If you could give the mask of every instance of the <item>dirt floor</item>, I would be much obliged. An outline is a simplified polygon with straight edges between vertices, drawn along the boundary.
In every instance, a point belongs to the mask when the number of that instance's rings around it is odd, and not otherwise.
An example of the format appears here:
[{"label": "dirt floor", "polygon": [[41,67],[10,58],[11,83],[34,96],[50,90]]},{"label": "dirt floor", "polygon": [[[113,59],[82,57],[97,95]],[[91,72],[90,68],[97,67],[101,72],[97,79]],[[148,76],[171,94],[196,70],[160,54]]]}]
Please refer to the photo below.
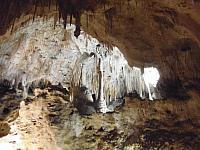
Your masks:
[{"label": "dirt floor", "polygon": [[81,116],[69,101],[68,96],[64,95],[60,92],[51,90],[51,92],[44,93],[40,96],[36,97],[33,96],[23,101],[12,92],[1,93],[0,102],[0,138],[0,150],[73,150],[85,149],[92,150],[98,149],[105,150],[117,150],[160,149],[175,149],[179,150],[183,149],[192,150],[197,150],[200,146],[200,102],[199,104],[200,96],[195,92],[190,92],[191,98],[190,100],[181,101],[173,100],[160,100],[152,101],[127,98],[124,107],[118,108],[114,113],[102,114],[97,113],[89,116]]}]

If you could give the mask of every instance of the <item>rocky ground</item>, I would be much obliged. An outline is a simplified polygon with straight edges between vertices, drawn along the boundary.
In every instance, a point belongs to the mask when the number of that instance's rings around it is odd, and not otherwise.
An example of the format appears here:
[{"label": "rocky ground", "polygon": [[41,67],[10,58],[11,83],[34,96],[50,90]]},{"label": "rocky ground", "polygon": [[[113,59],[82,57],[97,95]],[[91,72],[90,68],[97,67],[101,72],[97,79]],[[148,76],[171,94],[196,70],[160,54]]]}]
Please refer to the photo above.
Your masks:
[{"label": "rocky ground", "polygon": [[36,97],[33,96],[23,101],[12,92],[1,93],[1,98],[0,105],[1,109],[0,120],[0,150],[10,149],[11,150],[34,150],[41,149],[56,150],[54,149],[62,150],[99,149],[105,150],[122,149],[126,150],[145,149],[185,149],[192,150],[199,149],[200,145],[200,114],[199,116],[200,105],[198,104],[199,96],[196,91],[190,92],[191,98],[190,100],[181,101],[173,100],[160,100],[154,101],[140,100],[131,98],[127,98],[124,107],[118,108],[114,113],[102,114],[97,113],[89,116],[81,116],[69,101],[69,98],[61,92],[48,89]]}]

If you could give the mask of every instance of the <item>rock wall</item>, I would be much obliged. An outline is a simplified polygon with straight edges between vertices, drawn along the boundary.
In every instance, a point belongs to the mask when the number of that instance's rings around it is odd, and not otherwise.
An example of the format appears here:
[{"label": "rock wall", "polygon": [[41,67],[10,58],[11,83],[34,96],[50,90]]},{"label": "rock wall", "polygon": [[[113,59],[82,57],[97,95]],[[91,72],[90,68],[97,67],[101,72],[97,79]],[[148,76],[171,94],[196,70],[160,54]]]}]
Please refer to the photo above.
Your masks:
[{"label": "rock wall", "polygon": [[[200,5],[199,1],[179,0],[172,1],[166,0],[162,1],[154,0],[145,0],[139,1],[135,0],[125,1],[113,1],[111,0],[110,3],[105,5],[104,10],[101,8],[93,14],[87,13],[83,18],[82,22],[83,27],[86,31],[100,40],[111,45],[117,45],[121,50],[130,65],[143,67],[146,66],[156,66],[159,70],[161,77],[160,85],[161,89],[165,89],[164,93],[168,96],[184,98],[183,97],[182,93],[186,93],[187,89],[193,88],[199,90],[199,84],[200,70],[198,66],[200,62],[199,58],[200,54],[200,33],[199,35],[200,22],[199,11]],[[89,23],[87,25],[87,18]],[[104,32],[97,32],[100,30]]]}]

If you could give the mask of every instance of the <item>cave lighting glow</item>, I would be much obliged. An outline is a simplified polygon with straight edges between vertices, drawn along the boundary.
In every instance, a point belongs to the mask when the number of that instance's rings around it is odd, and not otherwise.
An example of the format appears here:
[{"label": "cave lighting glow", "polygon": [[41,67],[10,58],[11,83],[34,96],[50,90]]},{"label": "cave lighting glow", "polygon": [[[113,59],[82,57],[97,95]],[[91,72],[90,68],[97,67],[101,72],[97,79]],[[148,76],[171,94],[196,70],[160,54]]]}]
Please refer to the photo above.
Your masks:
[{"label": "cave lighting glow", "polygon": [[144,74],[143,75],[145,82],[150,84],[155,87],[156,87],[158,82],[160,78],[160,75],[158,69],[154,67],[150,67],[148,68],[144,68]]}]

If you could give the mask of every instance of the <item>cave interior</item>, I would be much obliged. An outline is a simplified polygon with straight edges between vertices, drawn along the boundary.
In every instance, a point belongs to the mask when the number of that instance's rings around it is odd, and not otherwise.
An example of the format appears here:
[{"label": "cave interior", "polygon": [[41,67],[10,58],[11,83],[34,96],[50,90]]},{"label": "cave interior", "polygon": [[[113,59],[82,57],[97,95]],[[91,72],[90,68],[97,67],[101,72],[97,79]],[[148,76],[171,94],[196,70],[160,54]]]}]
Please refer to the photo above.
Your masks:
[{"label": "cave interior", "polygon": [[77,150],[84,149],[127,150],[172,149],[179,150],[183,149],[196,150],[200,148],[200,54],[200,0],[113,0],[0,0],[0,7],[0,142],[0,150],[34,150],[45,149],[56,150]]}]

